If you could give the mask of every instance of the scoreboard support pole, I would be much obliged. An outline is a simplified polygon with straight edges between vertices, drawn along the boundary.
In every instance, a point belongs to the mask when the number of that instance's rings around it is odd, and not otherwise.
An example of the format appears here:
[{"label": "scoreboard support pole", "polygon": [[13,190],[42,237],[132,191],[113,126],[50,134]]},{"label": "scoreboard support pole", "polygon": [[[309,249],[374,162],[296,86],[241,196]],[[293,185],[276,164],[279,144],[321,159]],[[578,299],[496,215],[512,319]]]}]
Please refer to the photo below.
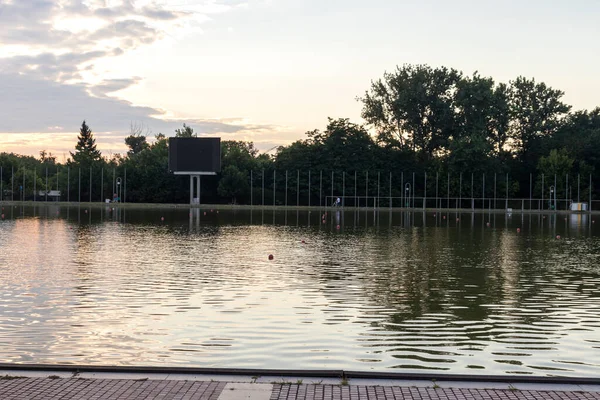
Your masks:
[{"label": "scoreboard support pole", "polygon": [[[200,193],[201,175],[190,175],[190,204],[194,204],[194,198],[198,198],[198,204],[200,204],[201,203],[200,198]],[[196,196],[194,196],[194,184],[196,180]]]}]

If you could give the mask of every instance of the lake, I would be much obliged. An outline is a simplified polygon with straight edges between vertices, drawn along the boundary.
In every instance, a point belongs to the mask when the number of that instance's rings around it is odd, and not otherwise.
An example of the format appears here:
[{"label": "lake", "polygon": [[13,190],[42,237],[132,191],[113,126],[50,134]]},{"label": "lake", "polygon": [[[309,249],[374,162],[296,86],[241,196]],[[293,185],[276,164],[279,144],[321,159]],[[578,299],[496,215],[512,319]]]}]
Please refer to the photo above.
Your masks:
[{"label": "lake", "polygon": [[48,206],[26,207],[4,205],[0,229],[0,362],[9,363],[170,366],[237,368],[330,369],[467,374],[600,376],[600,226],[597,215],[531,214],[379,211],[367,210],[341,212],[318,210],[251,210],[170,209]]}]

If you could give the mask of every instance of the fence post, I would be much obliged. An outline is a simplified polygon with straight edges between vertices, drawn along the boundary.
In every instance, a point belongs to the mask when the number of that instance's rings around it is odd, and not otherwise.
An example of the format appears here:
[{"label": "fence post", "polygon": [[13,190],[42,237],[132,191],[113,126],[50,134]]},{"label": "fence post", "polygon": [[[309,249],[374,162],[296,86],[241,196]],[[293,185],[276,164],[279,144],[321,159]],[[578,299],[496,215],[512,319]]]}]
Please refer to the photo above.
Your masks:
[{"label": "fence post", "polygon": [[285,207],[287,207],[288,203],[288,170],[286,170],[285,173]]},{"label": "fence post", "polygon": [[474,173],[472,173],[471,188],[471,207],[473,211],[474,209]]},{"label": "fence post", "polygon": [[78,170],[78,193],[78,202],[81,203],[81,167],[79,167]]},{"label": "fence post", "polygon": [[461,170],[459,177],[459,207],[457,208],[462,209],[462,172]]},{"label": "fence post", "polygon": [[265,180],[264,173],[264,167],[262,170],[262,206],[264,207],[265,203],[264,205],[264,184]]},{"label": "fence post", "polygon": [[341,206],[344,207],[345,205],[345,200],[346,202],[345,195],[345,169],[343,172],[343,177],[342,182],[343,180],[342,197],[342,202]]},{"label": "fence post", "polygon": [[392,173],[390,170],[389,177],[389,208],[392,209]]},{"label": "fence post", "polygon": [[545,209],[544,208],[544,175],[542,172],[542,184],[541,201],[541,210]]},{"label": "fence post", "polygon": [[273,173],[273,206],[277,205],[276,204],[276,171],[274,168]]},{"label": "fence post", "polygon": [[592,208],[592,174],[590,174],[589,183],[589,207],[588,207],[591,214]]},{"label": "fence post", "polygon": [[424,189],[423,206],[423,210],[427,209],[426,208],[427,190],[427,173],[425,170],[424,175]]},{"label": "fence post", "polygon": [[530,198],[529,209],[531,212],[532,208],[532,173],[530,173]]},{"label": "fence post", "polygon": [[92,168],[90,165],[90,174],[89,191],[89,201],[91,204],[92,200]]},{"label": "fence post", "polygon": [[297,170],[297,202],[296,207],[300,206],[299,205],[299,189],[300,185],[299,180],[299,170]]},{"label": "fence post", "polygon": [[308,207],[312,206],[311,205],[311,172],[309,169],[308,174]]},{"label": "fence post", "polygon": [[70,166],[68,166],[67,170],[68,174],[67,191],[67,202],[70,202]]},{"label": "fence post", "polygon": [[334,191],[334,171],[332,171],[331,176],[331,200],[329,201],[333,201]]},{"label": "fence post", "polygon": [[401,175],[401,207],[405,207],[406,206],[404,198],[404,173],[402,170]]},{"label": "fence post", "polygon": [[355,169],[354,180],[355,183],[354,188],[355,189],[354,192],[355,200],[354,207],[358,207],[358,201],[357,184],[357,172]]},{"label": "fence post", "polygon": [[48,197],[48,169],[46,166],[46,177],[45,194],[45,200],[47,203]]},{"label": "fence post", "polygon": [[[376,208],[379,209],[379,205],[380,191],[380,171],[378,171],[377,180],[377,195]],[[375,200],[374,203],[375,205]]]},{"label": "fence post", "polygon": [[450,206],[450,175],[448,171],[447,178],[447,207],[449,210]]},{"label": "fence post", "polygon": [[[124,171],[124,176],[123,199],[123,203],[127,202],[126,201],[126,197],[127,179],[127,169],[125,166]],[[201,188],[201,176],[199,176],[198,179],[198,186],[199,196],[198,194],[199,204],[201,200],[200,194]]]},{"label": "fence post", "polygon": [[497,184],[497,174],[495,171],[494,176],[494,210],[496,210],[497,206],[497,194],[496,190]]},{"label": "fence post", "polygon": [[436,172],[436,185],[435,204],[435,208],[438,209],[438,188],[439,176],[439,172]]},{"label": "fence post", "polygon": [[251,170],[250,173],[250,185],[251,191],[250,189],[251,199],[251,208],[253,205],[253,170]]},{"label": "fence post", "polygon": [[365,191],[366,195],[365,196],[365,208],[368,208],[368,171],[366,171],[366,182]]}]

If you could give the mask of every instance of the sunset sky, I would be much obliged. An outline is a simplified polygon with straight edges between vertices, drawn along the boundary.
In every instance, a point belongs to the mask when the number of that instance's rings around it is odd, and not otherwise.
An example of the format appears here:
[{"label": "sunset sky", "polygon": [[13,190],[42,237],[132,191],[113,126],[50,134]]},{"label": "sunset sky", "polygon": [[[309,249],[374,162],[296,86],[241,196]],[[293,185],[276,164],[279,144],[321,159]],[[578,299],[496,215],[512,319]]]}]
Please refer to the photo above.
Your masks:
[{"label": "sunset sky", "polygon": [[302,138],[307,130],[326,128],[327,117],[344,117],[360,124],[361,104],[355,99],[368,89],[371,81],[402,64],[415,63],[453,67],[469,75],[476,71],[504,83],[521,75],[535,78],[567,93],[563,99],[575,109],[591,109],[600,105],[600,2],[596,0],[533,0],[521,1],[453,0],[133,0],[0,0],[0,151],[37,155],[43,149],[53,152],[60,161],[74,148],[78,130],[84,118],[93,131],[99,147],[105,155],[125,152],[124,139],[133,123],[151,138],[160,131],[168,136],[185,122],[200,134],[218,135],[225,139],[253,140],[261,151]]}]

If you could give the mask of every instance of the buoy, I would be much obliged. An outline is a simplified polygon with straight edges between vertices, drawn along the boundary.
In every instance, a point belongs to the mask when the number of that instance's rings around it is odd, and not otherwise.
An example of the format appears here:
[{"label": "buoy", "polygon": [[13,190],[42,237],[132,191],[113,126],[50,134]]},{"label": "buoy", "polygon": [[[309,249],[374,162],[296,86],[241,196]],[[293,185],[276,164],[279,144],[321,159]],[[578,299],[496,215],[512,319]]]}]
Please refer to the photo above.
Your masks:
[{"label": "buoy", "polygon": [[326,220],[323,219],[322,222],[324,225],[326,222]]},{"label": "buoy", "polygon": [[268,258],[269,260],[273,260],[273,258],[274,258],[272,254],[269,254]]},{"label": "buoy", "polygon": [[490,222],[488,222],[486,224],[488,228],[490,226]]},{"label": "buoy", "polygon": [[87,208],[84,212],[87,214],[88,212]]},{"label": "buoy", "polygon": [[561,239],[560,235],[556,235],[556,239],[559,240]]},{"label": "buoy", "polygon": [[161,221],[164,221],[164,217],[161,217]]},{"label": "buoy", "polygon": [[206,212],[203,212],[203,215],[206,216],[207,215]]},{"label": "buoy", "polygon": [[461,220],[458,218],[456,218],[456,221],[459,222]]},{"label": "buoy", "polygon": [[521,229],[519,228],[517,228],[517,233],[520,233],[521,231]]},{"label": "buoy", "polygon": [[1,214],[1,218],[4,219],[5,217],[5,215],[3,214]]},{"label": "buoy", "polygon": [[338,231],[340,229],[340,225],[337,225],[336,228]]},{"label": "buoy", "polygon": [[305,244],[305,240],[302,240],[301,243],[304,244]]}]

